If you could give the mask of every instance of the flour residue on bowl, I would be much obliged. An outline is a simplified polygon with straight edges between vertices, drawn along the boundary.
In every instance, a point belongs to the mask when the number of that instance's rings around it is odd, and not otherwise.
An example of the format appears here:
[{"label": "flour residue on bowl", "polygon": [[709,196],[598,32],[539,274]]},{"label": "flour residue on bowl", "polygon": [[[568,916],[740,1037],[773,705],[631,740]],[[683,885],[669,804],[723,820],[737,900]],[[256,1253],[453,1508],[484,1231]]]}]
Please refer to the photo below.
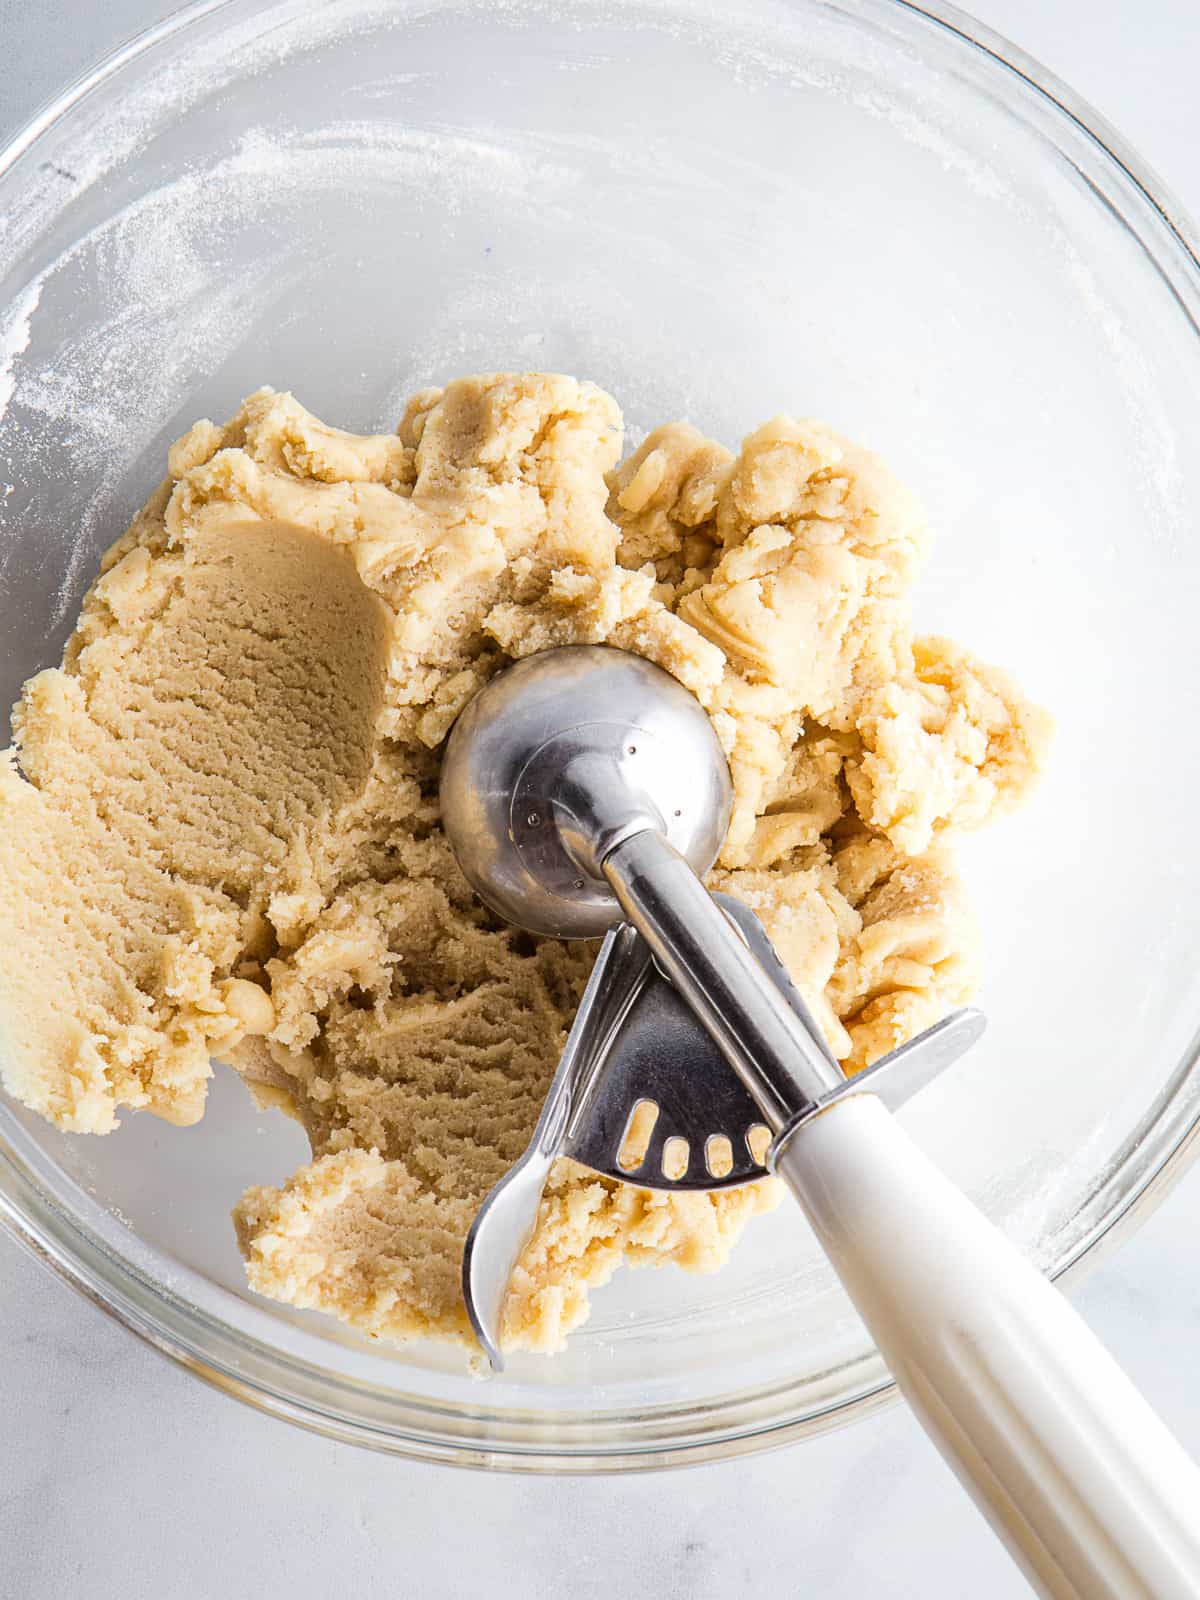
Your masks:
[{"label": "flour residue on bowl", "polygon": [[[0,423],[2,423],[11,397],[16,385],[16,368],[18,361],[30,345],[32,320],[40,302],[42,286],[41,280],[37,280],[16,298],[0,320]],[[5,493],[11,487],[6,484]]]},{"label": "flour residue on bowl", "polygon": [[[364,207],[377,185],[396,185],[408,217],[416,206],[435,207],[444,217],[460,213],[484,193],[492,204],[534,205],[570,191],[577,178],[570,168],[514,147],[454,133],[411,129],[395,123],[354,121],[307,129],[246,129],[230,154],[147,190],[95,225],[43,270],[6,316],[0,353],[0,423],[9,409],[7,442],[14,472],[48,449],[70,461],[75,482],[81,488],[71,549],[59,579],[51,626],[60,626],[78,601],[84,568],[95,557],[112,502],[118,502],[148,438],[162,437],[208,372],[218,371],[303,281],[308,266],[294,261],[285,219],[305,214],[309,196],[361,193]],[[42,302],[78,301],[83,295],[88,308],[48,359],[31,340],[31,319]],[[229,231],[250,231],[272,218],[279,226],[235,262],[221,248]]]}]

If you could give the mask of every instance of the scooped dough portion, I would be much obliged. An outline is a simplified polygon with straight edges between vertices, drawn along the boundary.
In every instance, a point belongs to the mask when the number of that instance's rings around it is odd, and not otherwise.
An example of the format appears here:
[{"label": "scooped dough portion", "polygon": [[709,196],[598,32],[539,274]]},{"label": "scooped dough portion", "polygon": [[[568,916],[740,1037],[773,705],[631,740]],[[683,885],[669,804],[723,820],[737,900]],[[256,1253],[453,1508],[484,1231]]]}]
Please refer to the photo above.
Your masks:
[{"label": "scooped dough portion", "polygon": [[[655,659],[701,699],[729,756],[735,816],[713,883],[756,909],[848,1070],[870,1063],[970,996],[977,981],[977,937],[953,866],[953,836],[1014,806],[1036,778],[1050,730],[1005,675],[944,640],[913,638],[908,593],[929,543],[920,511],[880,462],[820,424],[777,417],[731,453],[684,423],[659,428],[621,465],[621,414],[602,390],[564,376],[497,374],[416,395],[394,435],[354,436],[319,423],[289,395],[259,390],[226,427],[200,422],[170,451],[169,478],[103,562],[61,666],[31,679],[14,714],[15,745],[0,768],[0,1002],[5,1087],[63,1128],[107,1133],[125,1106],[188,1123],[202,1114],[210,1054],[234,1064],[260,1099],[301,1119],[314,1159],[282,1187],[249,1190],[234,1215],[252,1287],[396,1341],[426,1334],[472,1344],[458,1288],[463,1238],[481,1198],[527,1144],[595,949],[537,939],[501,925],[468,891],[438,826],[438,747],[461,707],[507,661],[558,643],[607,642]],[[776,1200],[770,1183],[708,1195],[651,1193],[559,1163],[505,1311],[507,1346],[553,1351],[587,1314],[588,1293],[624,1262],[718,1268],[751,1216]]]},{"label": "scooped dough portion", "polygon": [[172,545],[155,516],[92,588],[63,668],[42,672],[28,683],[14,718],[24,782],[9,757],[1,781],[6,1082],[27,1103],[72,1131],[107,1132],[120,1105],[148,1108],[175,1122],[194,1122],[203,1111],[210,1052],[245,1029],[269,1030],[274,1015],[267,991],[233,976],[247,958],[263,953],[290,917],[289,899],[315,904],[339,881],[341,825],[369,777],[383,696],[389,618],[381,601],[364,588],[347,553],[290,522],[256,518],[228,506],[193,520],[187,541]]}]

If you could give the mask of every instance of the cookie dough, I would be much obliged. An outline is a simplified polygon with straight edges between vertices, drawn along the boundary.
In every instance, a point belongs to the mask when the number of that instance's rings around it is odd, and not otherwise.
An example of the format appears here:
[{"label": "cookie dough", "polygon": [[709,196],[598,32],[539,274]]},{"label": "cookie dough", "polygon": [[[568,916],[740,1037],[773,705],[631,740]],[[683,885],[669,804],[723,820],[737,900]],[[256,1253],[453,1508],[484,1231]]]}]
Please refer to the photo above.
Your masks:
[{"label": "cookie dough", "polygon": [[[502,927],[466,889],[438,826],[438,748],[460,708],[508,660],[556,644],[605,641],[655,659],[701,699],[728,754],[737,798],[715,882],[757,909],[847,1068],[859,1069],[972,995],[977,938],[953,865],[952,839],[1019,802],[1042,763],[1049,724],[1003,674],[941,638],[913,638],[908,592],[928,546],[923,515],[878,459],[815,422],[779,417],[747,438],[736,456],[683,423],[657,429],[621,464],[622,417],[608,394],[563,375],[500,375],[464,379],[413,397],[395,434],[361,437],[323,425],[288,394],[259,390],[224,428],[201,421],[170,450],[168,479],[103,561],[61,665],[26,684],[0,771],[0,1000],[7,1090],[66,1130],[107,1134],[125,1106],[187,1124],[202,1115],[211,1055],[235,1066],[259,1099],[301,1119],[314,1156],[284,1187],[249,1190],[234,1215],[253,1288],[395,1341],[425,1334],[472,1343],[457,1284],[463,1238],[481,1197],[525,1146],[595,952]],[[711,1195],[661,1195],[600,1179],[566,1161],[556,1168],[505,1314],[508,1347],[553,1351],[587,1314],[588,1294],[623,1262],[719,1267],[752,1214],[775,1203],[769,1183]]]}]

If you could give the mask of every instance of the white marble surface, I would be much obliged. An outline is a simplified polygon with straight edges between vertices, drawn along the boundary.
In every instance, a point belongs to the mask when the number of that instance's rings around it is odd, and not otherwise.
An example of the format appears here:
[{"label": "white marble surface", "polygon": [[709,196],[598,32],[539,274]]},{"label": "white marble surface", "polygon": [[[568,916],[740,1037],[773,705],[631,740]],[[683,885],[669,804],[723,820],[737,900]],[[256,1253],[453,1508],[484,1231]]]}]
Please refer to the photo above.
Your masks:
[{"label": "white marble surface", "polygon": [[[215,1596],[459,1597],[656,1595],[662,1600],[715,1600],[744,1594],[751,1577],[765,1596],[810,1594],[823,1600],[922,1595],[997,1600],[1027,1591],[910,1419],[899,1408],[846,1431],[754,1460],[648,1478],[540,1480],[474,1475],[398,1462],[326,1442],[262,1417],[200,1385],[137,1343],[5,1240],[0,1238],[0,1600],[209,1600]],[[1200,22],[1192,0],[1140,0],[1136,6],[1095,7],[1090,0],[978,0],[977,12],[1055,70],[1108,115],[1196,213],[1200,213],[1200,149],[1190,105],[1200,53]],[[1200,1169],[1196,1169],[1119,1256],[1098,1269],[1077,1297],[1081,1307],[1192,1451],[1200,1455]],[[75,72],[169,6],[139,0],[0,0],[0,140]]]}]

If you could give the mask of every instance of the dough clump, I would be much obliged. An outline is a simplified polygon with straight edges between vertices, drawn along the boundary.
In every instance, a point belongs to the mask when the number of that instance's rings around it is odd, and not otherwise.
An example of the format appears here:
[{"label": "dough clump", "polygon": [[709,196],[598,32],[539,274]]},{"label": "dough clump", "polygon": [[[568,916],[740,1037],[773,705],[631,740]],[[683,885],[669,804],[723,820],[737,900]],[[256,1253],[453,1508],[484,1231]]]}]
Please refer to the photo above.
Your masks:
[{"label": "dough clump", "polygon": [[[920,510],[878,459],[816,422],[776,417],[732,453],[681,422],[657,429],[623,462],[621,413],[601,389],[565,376],[495,374],[414,395],[395,434],[359,437],[322,424],[289,395],[260,389],[224,427],[201,421],[170,450],[168,478],[103,561],[61,665],[31,678],[14,713],[14,747],[0,758],[0,1016],[6,1089],[65,1130],[106,1134],[126,1106],[188,1124],[202,1116],[211,1056],[235,1066],[260,1100],[301,1119],[313,1159],[280,1188],[250,1189],[234,1213],[252,1287],[394,1341],[427,1335],[473,1344],[458,1289],[462,1242],[478,1202],[526,1145],[595,951],[533,938],[500,925],[467,890],[438,826],[438,747],[462,706],[507,661],[556,644],[601,641],[649,656],[686,684],[709,712],[729,759],[737,797],[733,822],[713,883],[756,909],[849,1071],[863,1067],[970,997],[977,983],[977,937],[951,858],[953,836],[1011,809],[1038,775],[1049,724],[1004,675],[942,638],[913,638],[908,594],[929,542]],[[772,1184],[671,1197],[607,1181],[565,1161],[556,1168],[506,1310],[508,1347],[553,1351],[587,1315],[588,1293],[624,1262],[718,1268],[752,1215],[776,1202]]]}]

